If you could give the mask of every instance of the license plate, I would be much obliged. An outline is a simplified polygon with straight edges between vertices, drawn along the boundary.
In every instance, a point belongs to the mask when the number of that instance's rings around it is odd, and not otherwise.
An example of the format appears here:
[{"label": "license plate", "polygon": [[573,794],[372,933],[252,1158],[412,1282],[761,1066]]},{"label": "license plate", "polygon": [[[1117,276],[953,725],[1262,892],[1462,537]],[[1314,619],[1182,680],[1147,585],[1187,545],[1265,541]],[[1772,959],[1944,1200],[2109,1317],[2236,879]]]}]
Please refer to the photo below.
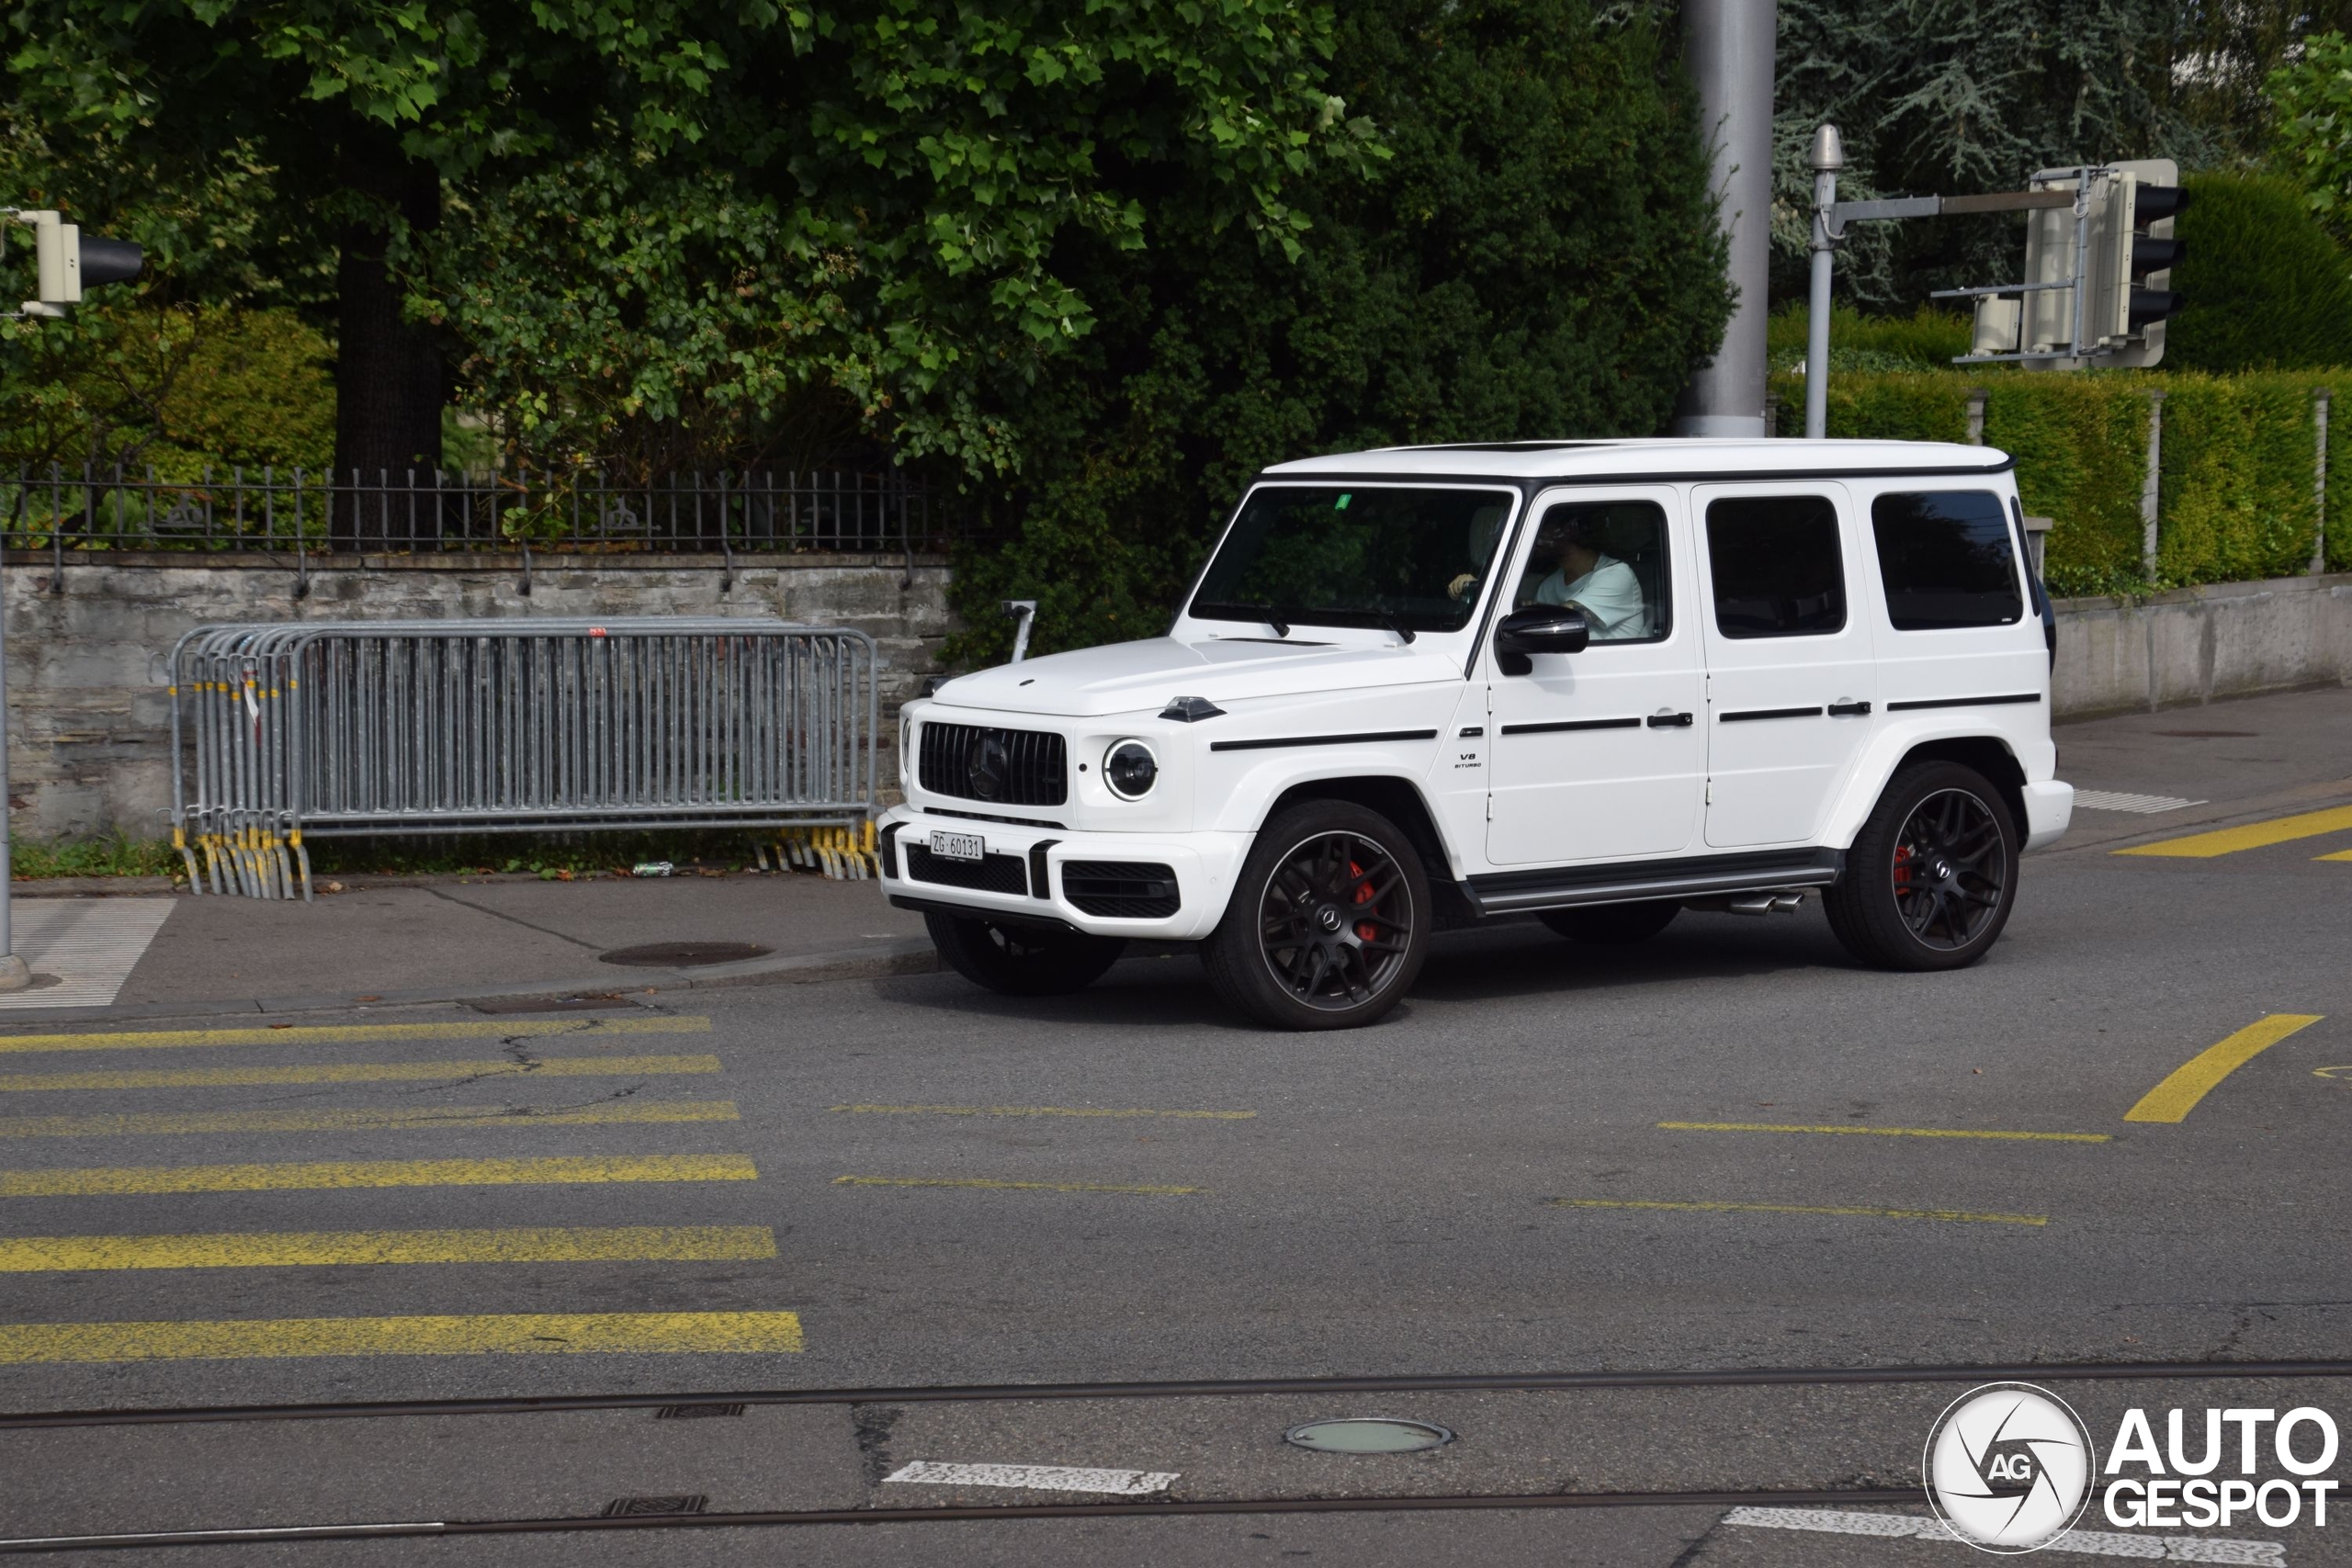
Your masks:
[{"label": "license plate", "polygon": [[984,840],[980,835],[934,831],[930,835],[930,849],[933,855],[948,859],[971,862],[980,862],[985,856]]}]

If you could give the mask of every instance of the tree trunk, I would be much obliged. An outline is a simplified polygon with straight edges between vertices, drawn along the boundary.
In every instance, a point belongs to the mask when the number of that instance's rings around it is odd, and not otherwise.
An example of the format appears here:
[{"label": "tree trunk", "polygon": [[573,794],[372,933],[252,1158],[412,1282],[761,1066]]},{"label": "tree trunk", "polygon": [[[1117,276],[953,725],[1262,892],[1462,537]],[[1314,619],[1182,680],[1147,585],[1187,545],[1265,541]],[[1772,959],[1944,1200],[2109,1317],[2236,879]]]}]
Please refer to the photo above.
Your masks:
[{"label": "tree trunk", "polygon": [[[338,276],[339,334],[334,483],[350,489],[337,496],[331,528],[338,548],[395,547],[437,530],[430,501],[413,507],[405,495],[381,493],[383,482],[404,488],[413,470],[428,488],[442,453],[441,417],[445,396],[445,367],[435,329],[402,319],[400,287],[387,266],[388,229],[377,222],[354,222],[343,231]],[[345,187],[396,209],[412,230],[430,231],[438,225],[441,201],[437,171],[402,156],[394,143],[369,130],[355,129],[341,155]]]}]

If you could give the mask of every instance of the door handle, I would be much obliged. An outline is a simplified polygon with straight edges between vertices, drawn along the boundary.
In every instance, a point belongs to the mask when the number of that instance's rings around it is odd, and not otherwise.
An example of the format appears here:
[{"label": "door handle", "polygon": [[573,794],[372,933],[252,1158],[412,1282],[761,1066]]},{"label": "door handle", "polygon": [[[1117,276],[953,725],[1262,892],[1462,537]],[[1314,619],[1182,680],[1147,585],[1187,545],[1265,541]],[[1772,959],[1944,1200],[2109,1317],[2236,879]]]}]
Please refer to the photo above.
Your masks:
[{"label": "door handle", "polygon": [[1826,712],[1831,716],[1858,716],[1870,715],[1873,709],[1871,702],[1843,699],[1828,705]]},{"label": "door handle", "polygon": [[1653,728],[1688,728],[1693,724],[1693,715],[1689,712],[1679,712],[1670,708],[1662,708],[1649,716],[1646,721],[1648,727]]}]

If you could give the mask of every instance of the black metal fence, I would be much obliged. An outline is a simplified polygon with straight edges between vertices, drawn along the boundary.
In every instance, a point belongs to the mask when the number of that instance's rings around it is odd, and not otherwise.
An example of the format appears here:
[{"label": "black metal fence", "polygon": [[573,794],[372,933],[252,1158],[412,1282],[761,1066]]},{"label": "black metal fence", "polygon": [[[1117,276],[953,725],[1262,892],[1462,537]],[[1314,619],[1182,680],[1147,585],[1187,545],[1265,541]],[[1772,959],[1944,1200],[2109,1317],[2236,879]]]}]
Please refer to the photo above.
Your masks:
[{"label": "black metal fence", "polygon": [[638,553],[915,552],[944,548],[960,535],[951,512],[933,509],[929,490],[893,472],[683,472],[632,483],[593,470],[574,474],[319,471],[209,468],[195,480],[86,467],[76,474],[53,465],[43,472],[22,467],[0,489],[0,536],[10,548],[57,552],[123,550],[419,553],[514,551]]}]

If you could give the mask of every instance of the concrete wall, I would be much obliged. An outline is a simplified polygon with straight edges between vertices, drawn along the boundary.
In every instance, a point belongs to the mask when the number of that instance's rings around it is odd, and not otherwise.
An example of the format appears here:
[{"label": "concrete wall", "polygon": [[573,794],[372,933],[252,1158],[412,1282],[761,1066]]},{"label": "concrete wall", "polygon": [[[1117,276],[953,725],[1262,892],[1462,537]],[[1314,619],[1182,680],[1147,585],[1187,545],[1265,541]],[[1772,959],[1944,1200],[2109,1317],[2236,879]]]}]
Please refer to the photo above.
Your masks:
[{"label": "concrete wall", "polygon": [[2137,605],[2107,597],[2056,602],[2060,638],[2053,704],[2062,719],[2203,703],[2215,699],[2322,683],[2352,683],[2352,573],[2203,586],[2164,593]]},{"label": "concrete wall", "polygon": [[910,576],[905,559],[854,556],[739,557],[731,588],[722,591],[723,562],[706,557],[605,558],[593,567],[558,566],[537,555],[525,597],[521,557],[314,558],[302,598],[291,565],[274,557],[115,554],[103,565],[67,564],[53,593],[54,563],[41,553],[10,551],[5,594],[11,819],[17,832],[54,838],[119,829],[138,837],[161,834],[169,800],[169,705],[163,660],[190,627],[209,623],[519,615],[608,616],[673,614],[763,615],[865,630],[878,641],[886,716],[933,671],[938,646],[955,625],[945,604],[946,570],[941,558],[917,556]]}]

